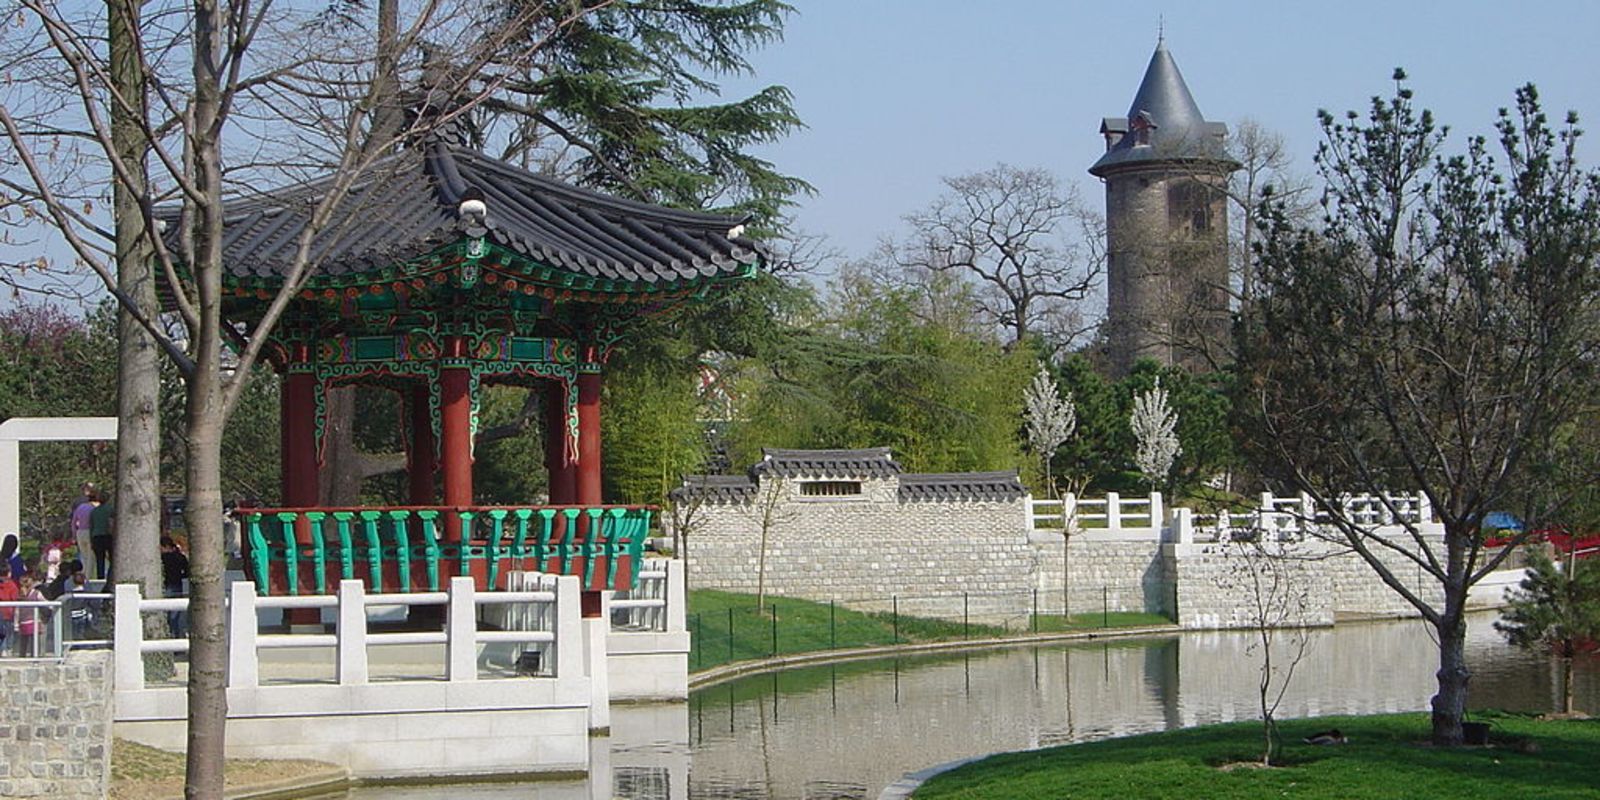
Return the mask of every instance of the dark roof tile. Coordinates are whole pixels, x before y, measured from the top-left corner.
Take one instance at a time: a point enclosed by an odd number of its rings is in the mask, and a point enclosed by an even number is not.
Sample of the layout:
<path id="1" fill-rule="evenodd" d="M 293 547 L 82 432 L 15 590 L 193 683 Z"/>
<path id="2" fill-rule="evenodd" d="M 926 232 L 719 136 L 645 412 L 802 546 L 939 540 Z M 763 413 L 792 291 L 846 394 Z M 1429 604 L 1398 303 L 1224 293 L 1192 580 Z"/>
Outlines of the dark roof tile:
<path id="1" fill-rule="evenodd" d="M 669 498 L 678 503 L 690 502 L 698 497 L 703 497 L 705 502 L 717 504 L 739 504 L 751 502 L 756 495 L 757 486 L 753 480 L 746 476 L 702 475 L 685 476 L 683 484 L 669 493 Z"/>
<path id="2" fill-rule="evenodd" d="M 359 274 L 422 256 L 467 235 L 457 219 L 459 202 L 470 187 L 480 189 L 487 205 L 486 236 L 496 243 L 573 274 L 652 286 L 695 277 L 711 279 L 740 275 L 762 256 L 757 242 L 728 234 L 744 219 L 654 206 L 571 186 L 438 139 L 380 160 L 366 172 L 334 213 L 337 221 L 318 234 L 310 249 L 317 261 L 312 280 Z M 291 268 L 300 234 L 308 224 L 315 200 L 325 193 L 331 179 L 323 178 L 226 202 L 224 262 L 235 277 L 280 277 Z M 158 216 L 176 223 L 182 209 L 165 207 Z M 168 225 L 169 246 L 176 248 L 180 225 Z"/>
<path id="3" fill-rule="evenodd" d="M 903 502 L 953 502 L 1008 501 L 1017 499 L 1027 494 L 1016 471 L 998 472 L 946 473 L 902 474 L 899 480 L 899 499 Z"/>
<path id="4" fill-rule="evenodd" d="M 815 450 L 763 449 L 764 459 L 751 467 L 751 475 L 773 474 L 785 478 L 886 478 L 901 473 L 902 468 L 893 458 L 889 448 Z"/>

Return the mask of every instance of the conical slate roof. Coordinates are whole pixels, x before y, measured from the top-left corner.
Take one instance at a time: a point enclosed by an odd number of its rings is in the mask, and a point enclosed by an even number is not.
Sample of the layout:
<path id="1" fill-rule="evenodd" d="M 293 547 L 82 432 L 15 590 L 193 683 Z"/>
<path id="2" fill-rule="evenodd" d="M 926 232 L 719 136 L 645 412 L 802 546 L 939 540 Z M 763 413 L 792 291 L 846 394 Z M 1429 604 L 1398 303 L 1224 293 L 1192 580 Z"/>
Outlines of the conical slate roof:
<path id="1" fill-rule="evenodd" d="M 743 219 L 674 209 L 617 198 L 543 177 L 440 136 L 382 159 L 364 172 L 311 245 L 314 265 L 310 286 L 353 283 L 476 236 L 544 270 L 570 274 L 587 285 L 610 290 L 649 291 L 747 274 L 760 257 L 759 245 L 741 235 Z M 292 266 L 299 237 L 332 179 L 324 178 L 226 202 L 223 261 L 231 279 L 253 285 L 279 282 Z M 487 208 L 482 220 L 461 217 L 461 202 L 470 197 L 481 198 Z M 176 248 L 178 225 L 168 224 L 169 245 Z M 163 209 L 161 217 L 176 223 L 180 209 Z"/>
<path id="2" fill-rule="evenodd" d="M 1091 174 L 1102 176 L 1121 167 L 1161 161 L 1230 161 L 1223 150 L 1226 124 L 1205 120 L 1170 52 L 1162 40 L 1156 47 L 1139 88 L 1125 118 L 1105 118 L 1102 124 L 1102 134 L 1121 137 L 1110 144 L 1107 151 L 1089 170 Z"/>

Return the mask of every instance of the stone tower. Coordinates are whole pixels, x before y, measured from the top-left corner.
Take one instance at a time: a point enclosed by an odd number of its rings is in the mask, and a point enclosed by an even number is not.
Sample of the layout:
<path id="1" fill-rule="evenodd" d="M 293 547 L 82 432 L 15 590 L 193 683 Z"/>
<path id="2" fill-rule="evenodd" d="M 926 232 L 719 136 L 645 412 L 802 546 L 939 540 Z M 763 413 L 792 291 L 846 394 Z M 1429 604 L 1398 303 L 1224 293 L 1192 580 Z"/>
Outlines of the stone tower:
<path id="1" fill-rule="evenodd" d="M 1107 152 L 1088 170 L 1106 185 L 1108 304 L 1104 335 L 1113 374 L 1124 375 L 1138 358 L 1152 358 L 1163 364 L 1205 369 L 1226 348 L 1220 347 L 1228 333 L 1228 240 L 1226 180 L 1238 166 L 1225 152 L 1226 124 L 1205 121 L 1164 41 L 1158 43 L 1126 118 L 1104 118 L 1101 128 Z"/>

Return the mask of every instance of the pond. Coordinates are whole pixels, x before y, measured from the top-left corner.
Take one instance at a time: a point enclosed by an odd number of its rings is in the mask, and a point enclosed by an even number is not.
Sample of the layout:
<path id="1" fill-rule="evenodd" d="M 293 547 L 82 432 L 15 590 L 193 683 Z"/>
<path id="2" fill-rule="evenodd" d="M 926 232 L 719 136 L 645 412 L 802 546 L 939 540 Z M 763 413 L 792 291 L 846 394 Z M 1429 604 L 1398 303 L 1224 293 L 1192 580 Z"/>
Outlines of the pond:
<path id="1" fill-rule="evenodd" d="M 572 800 L 616 797 L 634 800 L 809 800 L 871 798 L 908 771 L 977 755 L 1225 721 L 1257 719 L 1256 673 L 1252 634 L 1207 632 L 1133 641 L 1039 646 L 857 662 L 758 676 L 698 692 L 684 705 L 615 707 L 612 737 L 593 739 L 596 768 L 590 781 L 354 790 L 348 798 Z M 1278 714 L 1288 717 L 1422 710 L 1434 691 L 1435 648 L 1424 623 L 1408 621 L 1346 625 L 1313 633 Z M 1551 660 L 1510 649 L 1492 629 L 1493 615 L 1477 615 L 1471 622 L 1468 642 L 1474 707 L 1546 711 L 1559 701 L 1559 671 Z M 1600 707 L 1600 664 L 1592 659 L 1581 663 L 1577 679 L 1579 708 Z"/>

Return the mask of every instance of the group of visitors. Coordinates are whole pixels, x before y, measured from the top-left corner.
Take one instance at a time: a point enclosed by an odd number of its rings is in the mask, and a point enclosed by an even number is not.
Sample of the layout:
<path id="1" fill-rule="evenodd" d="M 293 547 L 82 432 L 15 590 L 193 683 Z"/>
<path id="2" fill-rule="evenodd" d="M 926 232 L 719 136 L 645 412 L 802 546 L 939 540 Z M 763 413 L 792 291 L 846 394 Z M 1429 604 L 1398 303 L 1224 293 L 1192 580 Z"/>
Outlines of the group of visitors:
<path id="1" fill-rule="evenodd" d="M 90 580 L 111 581 L 114 565 L 112 554 L 115 531 L 115 510 L 106 494 L 92 483 L 84 483 L 81 495 L 72 506 L 69 520 L 70 538 L 47 543 L 37 564 L 30 566 L 21 556 L 19 536 L 14 532 L 0 535 L 0 656 L 36 657 L 52 651 L 55 645 L 50 639 L 57 606 L 24 604 L 59 601 L 73 640 L 86 639 L 95 620 L 98 603 L 75 596 L 90 593 Z M 188 559 L 176 541 L 168 535 L 160 538 L 163 593 L 167 598 L 185 596 L 189 571 Z M 175 636 L 186 635 L 187 613 L 174 611 L 167 616 Z"/>
<path id="2" fill-rule="evenodd" d="M 93 484 L 86 482 L 82 487 L 82 494 L 74 504 L 70 516 L 70 526 L 77 549 L 79 560 L 84 561 L 90 575 L 97 579 L 110 580 L 112 546 L 115 527 L 115 509 L 104 492 Z"/>

